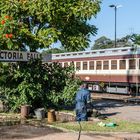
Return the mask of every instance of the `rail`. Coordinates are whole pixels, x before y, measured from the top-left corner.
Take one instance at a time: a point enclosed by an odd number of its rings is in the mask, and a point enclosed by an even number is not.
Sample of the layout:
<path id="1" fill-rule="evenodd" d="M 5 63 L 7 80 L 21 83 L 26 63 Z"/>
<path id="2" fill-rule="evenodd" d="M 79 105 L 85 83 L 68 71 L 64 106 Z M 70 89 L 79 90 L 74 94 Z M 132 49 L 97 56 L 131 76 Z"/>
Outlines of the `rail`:
<path id="1" fill-rule="evenodd" d="M 115 94 L 101 93 L 93 93 L 92 92 L 91 97 L 93 100 L 100 99 L 113 100 L 122 101 L 128 103 L 136 103 L 136 104 L 140 103 L 140 96 L 136 96 L 126 95 L 119 95 Z"/>

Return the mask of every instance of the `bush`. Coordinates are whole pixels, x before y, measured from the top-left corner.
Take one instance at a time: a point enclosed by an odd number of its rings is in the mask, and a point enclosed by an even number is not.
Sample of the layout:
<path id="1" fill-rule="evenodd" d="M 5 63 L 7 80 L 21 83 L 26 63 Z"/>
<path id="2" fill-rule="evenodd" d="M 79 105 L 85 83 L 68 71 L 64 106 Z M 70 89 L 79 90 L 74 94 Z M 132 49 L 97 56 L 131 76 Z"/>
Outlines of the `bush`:
<path id="1" fill-rule="evenodd" d="M 75 93 L 77 89 L 79 84 L 79 80 L 74 78 L 74 69 L 73 65 L 65 68 L 61 67 L 58 63 L 44 64 L 42 64 L 41 60 L 32 60 L 28 62 L 8 63 L 2 63 L 0 66 L 0 85 L 2 93 L 6 98 L 8 102 L 9 106 L 9 108 L 13 111 L 17 111 L 19 110 L 21 105 L 27 104 L 32 106 L 33 108 L 34 109 L 40 107 L 50 108 L 53 107 L 59 107 L 62 102 L 64 106 L 73 104 Z"/>

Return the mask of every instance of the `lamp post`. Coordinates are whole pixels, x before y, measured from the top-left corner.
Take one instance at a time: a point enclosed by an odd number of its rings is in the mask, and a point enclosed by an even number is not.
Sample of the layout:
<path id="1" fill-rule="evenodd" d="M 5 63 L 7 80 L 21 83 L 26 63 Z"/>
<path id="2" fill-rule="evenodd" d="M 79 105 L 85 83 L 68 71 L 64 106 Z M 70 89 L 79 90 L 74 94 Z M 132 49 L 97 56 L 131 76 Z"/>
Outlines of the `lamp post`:
<path id="1" fill-rule="evenodd" d="M 109 7 L 114 8 L 115 12 L 115 49 L 117 46 L 116 34 L 116 30 L 117 26 L 116 27 L 117 23 L 117 8 L 123 7 L 121 6 L 123 5 L 109 5 Z"/>

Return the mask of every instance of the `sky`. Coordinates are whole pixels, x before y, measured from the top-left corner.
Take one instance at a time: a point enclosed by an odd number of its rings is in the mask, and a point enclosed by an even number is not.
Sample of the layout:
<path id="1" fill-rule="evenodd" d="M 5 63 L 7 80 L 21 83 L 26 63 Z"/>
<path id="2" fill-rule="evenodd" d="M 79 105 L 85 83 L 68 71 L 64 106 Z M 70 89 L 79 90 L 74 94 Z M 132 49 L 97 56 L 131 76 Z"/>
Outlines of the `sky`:
<path id="1" fill-rule="evenodd" d="M 113 40 L 114 40 L 115 28 L 115 12 L 114 8 L 109 7 L 109 5 L 122 5 L 122 7 L 118 8 L 117 11 L 117 17 L 116 28 L 117 38 L 120 38 L 131 34 L 136 33 L 140 34 L 140 0 L 102 0 L 101 9 L 101 11 L 97 14 L 96 18 L 92 18 L 89 22 L 91 25 L 95 25 L 98 28 L 97 35 L 90 38 L 91 39 L 90 48 L 94 43 L 94 41 L 102 36 L 105 36 Z"/>
<path id="2" fill-rule="evenodd" d="M 85 50 L 90 50 L 94 43 L 96 39 L 100 38 L 101 36 L 105 36 L 113 40 L 115 39 L 115 12 L 114 8 L 109 7 L 109 5 L 120 5 L 123 7 L 117 8 L 117 12 L 116 33 L 116 38 L 119 38 L 117 39 L 127 36 L 125 35 L 130 35 L 135 33 L 140 34 L 140 0 L 102 0 L 100 12 L 97 13 L 96 18 L 94 17 L 89 20 L 88 23 L 92 25 L 95 25 L 98 29 L 96 36 L 91 36 L 90 38 L 91 42 L 90 43 L 90 47 Z M 59 48 L 61 45 L 61 43 L 59 42 L 57 43 L 52 45 L 52 48 L 57 47 Z"/>

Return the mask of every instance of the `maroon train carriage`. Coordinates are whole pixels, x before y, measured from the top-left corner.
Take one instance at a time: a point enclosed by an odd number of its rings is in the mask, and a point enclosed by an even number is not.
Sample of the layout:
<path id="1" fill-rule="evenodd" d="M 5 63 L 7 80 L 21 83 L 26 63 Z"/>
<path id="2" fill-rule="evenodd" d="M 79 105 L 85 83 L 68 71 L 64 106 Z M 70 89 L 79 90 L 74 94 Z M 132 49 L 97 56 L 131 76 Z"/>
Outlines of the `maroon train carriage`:
<path id="1" fill-rule="evenodd" d="M 110 49 L 93 50 L 89 51 L 71 52 L 55 54 L 52 54 L 46 57 L 46 61 L 57 62 L 58 62 L 64 67 L 68 66 L 72 62 L 74 62 L 74 64 L 76 72 L 76 76 L 80 77 L 82 81 L 83 81 L 87 82 L 90 90 L 98 92 L 118 93 L 123 94 L 131 94 L 138 95 L 140 92 L 140 50 L 139 46 L 133 46 L 131 47 L 116 48 Z"/>

